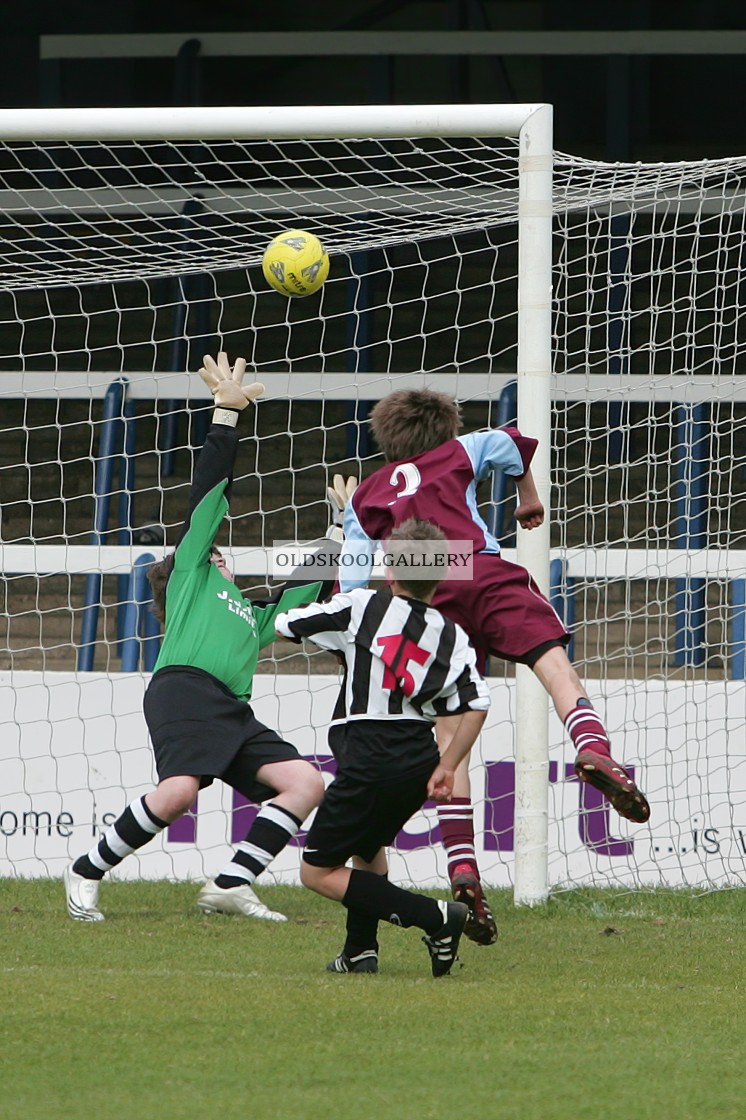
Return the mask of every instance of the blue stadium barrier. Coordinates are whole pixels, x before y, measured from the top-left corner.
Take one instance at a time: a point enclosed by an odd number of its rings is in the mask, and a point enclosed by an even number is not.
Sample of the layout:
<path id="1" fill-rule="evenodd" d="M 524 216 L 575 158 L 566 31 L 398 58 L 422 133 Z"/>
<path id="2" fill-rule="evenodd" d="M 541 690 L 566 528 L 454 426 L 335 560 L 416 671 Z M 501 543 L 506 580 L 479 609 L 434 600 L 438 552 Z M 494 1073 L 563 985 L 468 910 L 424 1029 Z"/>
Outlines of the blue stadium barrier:
<path id="1" fill-rule="evenodd" d="M 673 430 L 674 494 L 675 512 L 673 546 L 691 551 L 707 547 L 710 489 L 711 411 L 708 404 L 677 404 L 673 410 Z M 674 656 L 675 665 L 702 665 L 706 659 L 706 580 L 702 578 L 676 580 Z"/>
<path id="2" fill-rule="evenodd" d="M 507 477 L 503 471 L 497 470 L 492 473 L 491 494 L 491 502 L 487 517 L 487 524 L 490 531 L 504 547 L 515 547 L 515 530 L 507 533 L 504 540 L 507 493 Z M 490 425 L 496 427 L 517 424 L 517 381 L 509 381 L 501 390 L 496 407 L 492 404 L 491 408 Z"/>
<path id="3" fill-rule="evenodd" d="M 151 669 L 157 655 L 157 647 L 153 655 L 153 647 L 159 645 L 159 641 L 152 632 L 148 618 L 154 618 L 150 609 L 152 597 L 147 577 L 148 568 L 156 561 L 152 554 L 145 553 L 139 557 L 130 574 L 126 577 L 128 585 L 124 607 L 123 635 L 121 644 L 122 672 L 135 672 L 139 670 L 141 653 L 143 654 L 146 671 Z"/>
<path id="4" fill-rule="evenodd" d="M 103 404 L 99 452 L 96 462 L 94 482 L 94 526 L 89 542 L 94 545 L 103 545 L 107 538 L 115 469 L 121 469 L 121 461 L 124 456 L 126 442 L 124 426 L 126 378 L 120 378 L 112 383 L 107 390 Z M 93 667 L 97 627 L 101 597 L 102 575 L 98 573 L 88 573 L 86 580 L 81 622 L 81 633 L 77 664 L 78 671 L 91 671 Z M 120 503 L 120 516 L 123 507 Z"/>
<path id="5" fill-rule="evenodd" d="M 119 461 L 119 486 L 117 544 L 127 546 L 132 545 L 132 527 L 134 523 L 136 444 L 136 423 L 134 402 L 126 399 L 126 386 L 122 412 L 123 436 L 122 441 L 123 451 Z M 128 575 L 122 574 L 117 578 L 119 608 L 117 614 L 117 637 L 120 642 L 124 635 L 124 607 L 126 600 L 128 585 Z"/>
<path id="6" fill-rule="evenodd" d="M 572 635 L 575 623 L 575 608 L 573 588 L 574 580 L 567 575 L 567 564 L 564 559 L 558 558 L 550 561 L 550 602 L 566 628 Z M 567 648 L 568 657 L 572 660 L 574 655 L 574 637 L 571 638 Z"/>
<path id="7" fill-rule="evenodd" d="M 161 641 L 161 629 L 160 624 L 150 608 L 152 604 L 148 603 L 143 615 L 141 635 L 143 650 L 143 667 L 146 672 L 152 672 L 160 649 Z M 148 595 L 150 590 L 148 584 Z"/>
<path id="8" fill-rule="evenodd" d="M 732 580 L 730 585 L 731 627 L 731 651 L 730 655 L 731 669 L 730 677 L 734 680 L 746 680 L 746 580 L 742 579 Z"/>
<path id="9" fill-rule="evenodd" d="M 135 405 L 126 399 L 127 379 L 123 377 L 110 384 L 104 399 L 99 450 L 94 480 L 94 526 L 90 540 L 92 544 L 106 544 L 115 474 L 119 481 L 117 544 L 131 545 L 134 514 L 135 472 Z M 710 404 L 676 404 L 673 442 L 675 518 L 674 546 L 697 550 L 707 546 L 712 422 Z M 141 651 L 146 671 L 152 670 L 160 644 L 160 626 L 146 605 L 151 601 L 142 557 L 135 571 L 118 577 L 119 603 L 117 634 L 123 665 L 138 664 Z M 701 665 L 706 659 L 706 579 L 694 578 L 676 580 L 675 663 Z M 746 580 L 730 581 L 730 677 L 735 680 L 746 679 Z M 80 671 L 92 671 L 101 595 L 102 574 L 87 574 L 77 666 Z M 564 561 L 553 560 L 550 567 L 550 601 L 570 631 L 575 623 L 573 580 L 567 576 Z M 503 471 L 493 473 L 491 503 L 487 519 L 489 528 L 506 548 L 515 545 L 515 532 L 503 537 L 508 483 Z M 517 412 L 517 385 L 513 380 L 503 388 L 490 419 L 497 426 L 515 423 Z M 365 454 L 361 445 L 360 414 L 353 417 L 356 434 L 354 456 Z M 357 402 L 367 413 L 368 402 Z"/>

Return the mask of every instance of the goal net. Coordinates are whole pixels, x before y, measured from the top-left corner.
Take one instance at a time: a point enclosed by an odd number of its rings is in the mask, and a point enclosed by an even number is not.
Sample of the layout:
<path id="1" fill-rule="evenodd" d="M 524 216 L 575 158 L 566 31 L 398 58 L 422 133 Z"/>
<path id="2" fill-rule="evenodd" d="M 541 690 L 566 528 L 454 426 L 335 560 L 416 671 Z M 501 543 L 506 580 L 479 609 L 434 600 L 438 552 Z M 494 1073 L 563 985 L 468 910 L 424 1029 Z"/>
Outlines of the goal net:
<path id="1" fill-rule="evenodd" d="M 196 110 L 200 131 L 140 111 L 60 111 L 42 126 L 27 114 L 0 113 L 0 247 L 4 341 L 0 361 L 2 519 L 0 529 L 6 615 L 0 651 L 0 875 L 58 875 L 154 777 L 141 700 L 158 643 L 141 574 L 171 545 L 183 519 L 191 474 L 208 419 L 205 389 L 195 372 L 204 353 L 242 354 L 268 389 L 240 446 L 230 518 L 220 533 L 242 585 L 259 597 L 268 584 L 267 551 L 274 540 L 314 538 L 327 527 L 326 483 L 332 473 L 365 475 L 381 464 L 366 421 L 371 403 L 398 387 L 427 386 L 453 393 L 461 401 L 466 431 L 515 420 L 542 440 L 536 472 L 552 528 L 515 537 L 512 487 L 499 477 L 481 495 L 483 515 L 503 541 L 506 555 L 529 566 L 573 630 L 573 659 L 612 735 L 614 755 L 634 769 L 653 806 L 650 826 L 630 826 L 573 776 L 571 744 L 529 675 L 493 658 L 489 668 L 493 706 L 471 762 L 478 852 L 485 883 L 512 886 L 521 860 L 530 870 L 523 900 L 577 884 L 721 886 L 743 882 L 746 845 L 746 683 L 744 634 L 746 571 L 746 378 L 743 366 L 744 160 L 649 166 L 598 164 L 555 153 L 551 215 L 533 183 L 548 183 L 548 162 L 525 129 L 537 107 L 482 108 L 299 110 L 294 132 L 265 109 L 266 138 L 248 110 Z M 265 649 L 254 688 L 257 714 L 330 772 L 326 730 L 338 686 L 336 667 L 325 655 L 279 643 Z M 203 878 L 216 872 L 256 811 L 215 782 L 191 813 L 117 871 L 123 877 Z M 313 230 L 331 253 L 331 276 L 317 296 L 291 301 L 268 288 L 259 267 L 264 244 L 287 227 Z M 422 885 L 444 883 L 435 809 L 427 805 L 401 835 L 392 854 L 392 875 Z M 298 847 L 289 847 L 267 877 L 297 882 Z"/>

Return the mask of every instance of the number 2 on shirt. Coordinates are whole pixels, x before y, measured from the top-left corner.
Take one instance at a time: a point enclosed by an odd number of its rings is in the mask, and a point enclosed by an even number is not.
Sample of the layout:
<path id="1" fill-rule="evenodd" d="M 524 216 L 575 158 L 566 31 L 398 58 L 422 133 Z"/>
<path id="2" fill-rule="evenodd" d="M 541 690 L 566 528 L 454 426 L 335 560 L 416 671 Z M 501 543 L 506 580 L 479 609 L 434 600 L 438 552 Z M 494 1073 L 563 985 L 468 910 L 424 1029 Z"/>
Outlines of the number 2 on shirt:
<path id="1" fill-rule="evenodd" d="M 420 472 L 415 464 L 411 463 L 405 463 L 397 466 L 392 473 L 389 479 L 390 485 L 397 486 L 400 482 L 404 483 L 403 488 L 397 492 L 396 497 L 387 504 L 392 506 L 399 498 L 410 496 L 416 493 L 422 481 Z"/>

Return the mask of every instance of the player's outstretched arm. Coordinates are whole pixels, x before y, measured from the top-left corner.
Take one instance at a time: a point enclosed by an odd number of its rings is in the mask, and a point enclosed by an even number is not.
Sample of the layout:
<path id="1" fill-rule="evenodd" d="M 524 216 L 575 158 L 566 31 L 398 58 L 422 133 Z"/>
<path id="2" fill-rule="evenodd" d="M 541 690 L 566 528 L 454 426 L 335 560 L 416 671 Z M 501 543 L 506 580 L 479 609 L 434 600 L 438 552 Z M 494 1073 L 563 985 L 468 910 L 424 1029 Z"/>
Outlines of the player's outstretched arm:
<path id="1" fill-rule="evenodd" d="M 537 491 L 530 468 L 528 468 L 523 476 L 516 481 L 518 503 L 515 512 L 515 518 L 524 529 L 533 529 L 543 524 L 545 513 L 544 508 Z"/>
<path id="2" fill-rule="evenodd" d="M 214 398 L 215 406 L 211 425 L 197 461 L 191 486 L 187 516 L 177 541 L 178 564 L 195 564 L 204 560 L 208 554 L 218 528 L 228 509 L 235 457 L 238 446 L 237 420 L 241 412 L 265 390 L 260 383 L 241 386 L 247 364 L 243 358 L 237 358 L 232 369 L 226 353 L 220 352 L 216 360 L 206 355 L 199 373 Z"/>
<path id="3" fill-rule="evenodd" d="M 481 730 L 487 714 L 486 710 L 472 710 L 464 712 L 451 740 L 429 780 L 427 789 L 428 797 L 440 802 L 449 801 L 453 793 L 455 772 L 459 764 L 469 753 Z"/>

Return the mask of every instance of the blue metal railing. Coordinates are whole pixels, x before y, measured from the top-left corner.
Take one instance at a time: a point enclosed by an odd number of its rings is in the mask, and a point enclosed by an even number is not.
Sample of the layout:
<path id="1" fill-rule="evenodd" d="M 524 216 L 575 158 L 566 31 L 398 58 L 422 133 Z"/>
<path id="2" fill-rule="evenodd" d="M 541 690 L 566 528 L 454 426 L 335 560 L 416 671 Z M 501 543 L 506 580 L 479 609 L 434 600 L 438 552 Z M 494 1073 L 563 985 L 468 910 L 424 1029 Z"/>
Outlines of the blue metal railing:
<path id="1" fill-rule="evenodd" d="M 135 488 L 135 403 L 126 399 L 127 378 L 120 378 L 110 385 L 104 397 L 98 455 L 94 474 L 94 526 L 90 539 L 91 544 L 104 546 L 110 533 L 115 532 L 118 545 L 131 546 Z M 146 669 L 152 668 L 159 648 L 159 625 L 148 609 L 151 597 L 146 578 L 147 567 L 155 559 L 150 555 L 142 556 L 131 573 L 118 575 L 117 642 L 124 670 L 139 662 L 139 638 L 144 639 L 144 661 Z M 102 594 L 102 573 L 96 572 L 86 576 L 77 664 L 78 671 L 92 671 Z M 118 523 L 115 529 L 108 529 L 116 481 L 118 493 L 117 505 Z"/>
<path id="2" fill-rule="evenodd" d="M 709 405 L 705 404 L 677 404 L 673 410 L 673 443 L 675 519 L 674 524 L 674 547 L 690 550 L 706 548 L 708 535 L 710 454 L 712 424 Z M 676 580 L 674 656 L 676 665 L 702 665 L 706 658 L 706 581 L 702 578 Z"/>
<path id="3" fill-rule="evenodd" d="M 117 545 L 131 546 L 135 512 L 135 465 L 136 441 L 135 408 L 134 402 L 126 398 L 126 383 L 123 390 L 124 396 L 122 411 L 122 453 L 119 460 L 119 483 Z M 117 636 L 120 643 L 124 636 L 124 611 L 121 605 L 126 602 L 129 576 L 122 574 L 118 576 L 118 600 L 120 606 L 117 613 Z"/>
<path id="4" fill-rule="evenodd" d="M 107 541 L 115 475 L 118 479 L 118 522 L 115 539 L 119 545 L 131 545 L 134 519 L 135 469 L 135 405 L 126 399 L 127 379 L 123 377 L 112 383 L 104 398 L 99 454 L 96 462 L 94 488 L 94 525 L 90 543 L 101 545 Z M 174 300 L 170 347 L 167 358 L 168 369 L 189 369 L 191 349 L 199 352 L 199 357 L 213 349 L 210 337 L 210 297 L 209 278 L 205 273 L 171 280 Z M 101 600 L 102 574 L 90 572 L 86 578 L 77 666 L 79 671 L 92 671 Z M 161 431 L 162 458 L 161 473 L 163 477 L 173 475 L 180 414 L 186 410 L 185 401 L 167 401 Z M 132 616 L 128 609 L 132 589 L 132 575 L 121 574 L 118 578 L 117 640 L 120 654 L 132 637 Z M 194 218 L 204 210 L 201 200 L 194 198 L 184 204 L 178 233 L 188 235 L 195 229 Z M 199 447 L 207 434 L 209 409 L 200 409 L 192 415 L 194 444 Z M 188 322 L 194 329 L 187 337 Z M 148 639 L 153 643 L 154 635 L 149 634 Z"/>
<path id="5" fill-rule="evenodd" d="M 135 417 L 133 403 L 126 400 L 127 378 L 121 378 L 110 385 L 104 399 L 99 450 L 94 478 L 94 524 L 90 543 L 100 545 L 107 541 L 115 475 L 118 481 L 118 509 L 117 544 L 131 545 L 135 486 Z M 708 404 L 675 406 L 674 421 L 674 455 L 676 512 L 674 542 L 680 548 L 697 549 L 707 547 L 710 451 L 712 420 Z M 136 670 L 141 654 L 146 672 L 153 668 L 160 642 L 158 624 L 148 607 L 151 597 L 145 571 L 154 558 L 149 555 L 141 557 L 132 572 L 118 577 L 119 602 L 117 635 L 123 670 Z M 676 580 L 676 620 L 675 655 L 677 664 L 702 664 L 706 656 L 706 579 L 694 578 Z M 746 579 L 730 580 L 730 677 L 735 680 L 746 679 Z M 92 671 L 101 597 L 102 573 L 87 574 L 77 670 Z M 550 600 L 570 632 L 575 622 L 574 588 L 564 560 L 553 560 L 550 566 Z M 488 526 L 498 539 L 503 539 L 508 482 L 503 472 L 494 472 Z M 517 407 L 516 382 L 509 382 L 501 391 L 493 421 L 498 426 L 515 423 Z M 513 534 L 501 542 L 509 547 L 515 541 Z"/>
<path id="6" fill-rule="evenodd" d="M 158 622 L 152 612 L 152 594 L 147 578 L 148 567 L 155 562 L 155 556 L 145 553 L 138 558 L 129 576 L 125 577 L 128 583 L 123 614 L 124 618 L 122 648 L 122 672 L 136 672 L 140 666 L 141 653 L 145 671 L 152 671 L 160 645 Z"/>
<path id="7" fill-rule="evenodd" d="M 126 378 L 120 378 L 109 386 L 104 399 L 99 452 L 95 467 L 94 484 L 94 525 L 90 540 L 92 545 L 104 545 L 107 537 L 115 470 L 122 470 L 127 444 L 125 429 L 125 400 Z M 96 636 L 101 598 L 102 574 L 97 572 L 88 574 L 86 578 L 77 666 L 79 671 L 91 671 L 93 667 Z M 119 532 L 127 533 L 128 541 L 131 528 L 129 521 L 131 507 L 129 500 L 123 504 L 120 491 L 119 515 L 126 509 L 126 520 L 124 525 L 120 525 Z"/>
<path id="8" fill-rule="evenodd" d="M 712 426 L 711 404 L 676 404 L 673 419 L 674 492 L 675 498 L 674 546 L 690 550 L 707 547 L 708 531 Z M 706 659 L 706 607 L 707 581 L 701 577 L 676 580 L 675 605 L 675 664 L 702 665 Z M 746 679 L 746 580 L 733 580 L 730 584 L 730 677 L 735 680 Z M 565 561 L 555 560 L 550 563 L 550 600 L 568 630 L 572 631 L 575 621 L 574 580 L 567 576 Z M 507 547 L 515 546 L 515 532 L 504 536 L 507 490 L 507 478 L 502 470 L 493 473 L 491 501 L 487 522 L 491 532 Z M 510 381 L 501 391 L 491 423 L 497 426 L 515 423 L 517 414 L 517 385 Z M 618 461 L 628 450 L 628 439 L 621 427 L 625 422 L 625 410 L 616 410 L 609 417 L 610 447 L 609 462 Z M 617 346 L 622 349 L 623 329 L 620 325 Z M 571 658 L 573 642 L 567 650 Z"/>
<path id="9" fill-rule="evenodd" d="M 567 563 L 565 559 L 558 558 L 550 561 L 550 600 L 551 604 L 571 636 L 567 649 L 568 656 L 572 661 L 574 654 L 574 640 L 573 633 L 575 622 L 575 614 L 574 581 L 567 573 Z"/>
<path id="10" fill-rule="evenodd" d="M 731 632 L 731 680 L 746 680 L 746 580 L 742 579 L 732 580 L 730 586 Z"/>
<path id="11" fill-rule="evenodd" d="M 503 538 L 505 531 L 505 518 L 507 498 L 507 477 L 504 471 L 498 469 L 492 473 L 491 502 L 488 512 L 487 524 L 490 531 L 504 547 L 515 547 L 515 531 L 513 530 Z M 490 425 L 494 427 L 517 424 L 517 381 L 509 381 L 501 390 L 496 407 L 492 404 L 490 420 Z"/>

